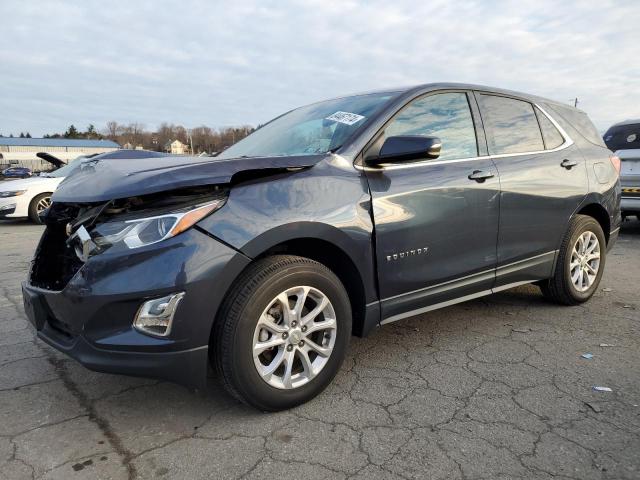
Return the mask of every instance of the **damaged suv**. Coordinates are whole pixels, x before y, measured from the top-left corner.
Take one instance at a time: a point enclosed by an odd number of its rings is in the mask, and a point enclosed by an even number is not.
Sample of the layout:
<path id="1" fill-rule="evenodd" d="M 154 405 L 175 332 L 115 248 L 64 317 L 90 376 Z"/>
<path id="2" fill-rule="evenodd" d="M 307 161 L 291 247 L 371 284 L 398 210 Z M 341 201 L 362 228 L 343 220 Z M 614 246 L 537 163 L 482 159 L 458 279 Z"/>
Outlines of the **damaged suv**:
<path id="1" fill-rule="evenodd" d="M 588 300 L 596 290 L 604 269 L 606 254 L 617 237 L 620 221 L 619 160 L 611 155 L 586 115 L 577 109 L 542 98 L 492 88 L 457 84 L 430 84 L 407 89 L 376 92 L 333 99 L 292 110 L 270 122 L 214 159 L 170 157 L 86 164 L 61 184 L 43 218 L 46 227 L 23 289 L 25 309 L 40 338 L 93 370 L 160 378 L 203 389 L 212 370 L 232 395 L 262 410 L 283 410 L 313 398 L 329 384 L 343 361 L 351 335 L 365 336 L 377 326 L 523 284 L 535 282 L 549 299 L 571 306 Z"/>

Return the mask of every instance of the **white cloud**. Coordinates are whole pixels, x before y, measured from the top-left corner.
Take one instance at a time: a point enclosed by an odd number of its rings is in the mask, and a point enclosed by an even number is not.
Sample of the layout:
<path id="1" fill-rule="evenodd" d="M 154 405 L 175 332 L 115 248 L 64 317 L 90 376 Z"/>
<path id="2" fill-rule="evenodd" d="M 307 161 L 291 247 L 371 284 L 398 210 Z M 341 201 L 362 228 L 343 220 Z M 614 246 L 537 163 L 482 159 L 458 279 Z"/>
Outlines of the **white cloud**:
<path id="1" fill-rule="evenodd" d="M 344 93 L 436 81 L 457 81 L 511 88 L 565 101 L 577 96 L 600 130 L 623 118 L 640 117 L 640 66 L 636 62 L 640 33 L 631 20 L 640 18 L 639 2 L 534 1 L 456 2 L 444 1 L 416 2 L 299 0 L 263 2 L 155 1 L 67 2 L 4 0 L 0 6 L 0 17 L 12 20 L 4 23 L 0 59 L 0 133 L 31 131 L 32 135 L 63 130 L 69 123 L 102 125 L 110 119 L 141 122 L 153 127 L 162 121 L 215 125 L 263 122 L 291 107 Z"/>

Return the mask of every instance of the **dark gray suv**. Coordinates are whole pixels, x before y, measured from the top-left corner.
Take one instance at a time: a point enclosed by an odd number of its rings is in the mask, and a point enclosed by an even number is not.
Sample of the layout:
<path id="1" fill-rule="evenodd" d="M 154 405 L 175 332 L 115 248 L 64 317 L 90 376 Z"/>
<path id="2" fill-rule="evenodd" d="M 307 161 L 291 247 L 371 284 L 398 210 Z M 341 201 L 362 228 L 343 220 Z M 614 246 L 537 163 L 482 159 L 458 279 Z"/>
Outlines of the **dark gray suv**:
<path id="1" fill-rule="evenodd" d="M 295 109 L 270 122 L 214 159 L 171 157 L 112 162 L 91 161 L 61 183 L 43 220 L 47 224 L 23 290 L 25 309 L 41 339 L 93 370 L 161 378 L 202 389 L 212 370 L 232 395 L 264 411 L 288 408 L 313 398 L 329 384 L 343 361 L 351 334 L 362 336 L 381 325 L 526 283 L 537 283 L 547 298 L 571 306 L 590 299 L 602 276 L 607 250 L 614 244 L 621 221 L 619 167 L 584 112 L 550 100 L 493 88 L 455 84 L 430 84 L 407 89 L 383 91 L 338 98 Z"/>

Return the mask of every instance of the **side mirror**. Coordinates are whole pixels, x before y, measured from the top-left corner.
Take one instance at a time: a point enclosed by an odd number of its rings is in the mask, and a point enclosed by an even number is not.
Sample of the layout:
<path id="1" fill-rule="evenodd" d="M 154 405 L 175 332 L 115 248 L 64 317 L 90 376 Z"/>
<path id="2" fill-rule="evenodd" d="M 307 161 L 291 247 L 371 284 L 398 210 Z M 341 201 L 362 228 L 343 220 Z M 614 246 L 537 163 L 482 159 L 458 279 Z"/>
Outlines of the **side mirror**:
<path id="1" fill-rule="evenodd" d="M 411 161 L 422 159 L 435 159 L 439 157 L 441 149 L 441 140 L 436 137 L 432 137 L 416 135 L 408 135 L 404 136 L 393 136 L 386 138 L 381 148 L 378 156 L 367 160 L 367 163 L 376 165 L 388 163 Z"/>

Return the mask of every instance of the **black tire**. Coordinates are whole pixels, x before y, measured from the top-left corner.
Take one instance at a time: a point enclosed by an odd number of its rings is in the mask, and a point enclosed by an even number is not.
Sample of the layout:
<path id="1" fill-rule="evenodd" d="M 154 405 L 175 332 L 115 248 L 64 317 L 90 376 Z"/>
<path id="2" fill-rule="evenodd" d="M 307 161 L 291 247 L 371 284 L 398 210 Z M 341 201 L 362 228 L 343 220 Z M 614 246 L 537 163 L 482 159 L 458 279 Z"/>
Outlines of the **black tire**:
<path id="1" fill-rule="evenodd" d="M 228 294 L 214 325 L 212 340 L 212 360 L 225 389 L 237 399 L 262 411 L 278 411 L 294 407 L 315 397 L 327 387 L 337 373 L 344 359 L 350 338 L 352 321 L 349 297 L 344 287 L 336 275 L 324 265 L 306 258 L 286 255 L 277 255 L 258 260 L 243 272 Z M 285 389 L 274 387 L 262 378 L 254 363 L 253 350 L 254 334 L 259 318 L 277 295 L 295 286 L 308 286 L 317 289 L 329 299 L 334 310 L 337 324 L 333 349 L 324 366 L 315 377 L 297 388 Z"/>
<path id="2" fill-rule="evenodd" d="M 565 305 L 577 305 L 587 301 L 596 291 L 600 282 L 606 262 L 606 240 L 600 224 L 592 217 L 584 215 L 576 215 L 570 222 L 569 226 L 561 245 L 553 277 L 545 282 L 541 282 L 540 286 L 544 295 L 555 302 Z M 587 231 L 593 232 L 598 239 L 600 251 L 600 262 L 595 279 L 588 289 L 580 292 L 571 280 L 570 266 L 572 251 L 579 237 Z"/>
<path id="3" fill-rule="evenodd" d="M 50 199 L 53 193 L 42 193 L 33 198 L 29 205 L 28 214 L 31 221 L 37 224 L 43 224 L 38 214 L 37 207 L 39 202 L 44 199 L 48 198 Z"/>

